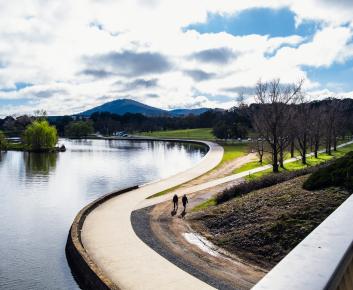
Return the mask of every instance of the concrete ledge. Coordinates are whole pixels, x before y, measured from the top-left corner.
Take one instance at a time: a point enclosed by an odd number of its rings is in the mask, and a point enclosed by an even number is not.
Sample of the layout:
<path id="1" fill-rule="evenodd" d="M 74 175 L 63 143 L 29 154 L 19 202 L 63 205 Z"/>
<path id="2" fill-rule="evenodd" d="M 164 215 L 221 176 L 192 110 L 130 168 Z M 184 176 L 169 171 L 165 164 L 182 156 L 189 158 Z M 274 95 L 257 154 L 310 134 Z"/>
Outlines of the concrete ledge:
<path id="1" fill-rule="evenodd" d="M 121 194 L 125 193 L 138 188 L 138 185 L 118 191 L 110 193 L 101 197 L 84 207 L 76 216 L 70 229 L 65 250 L 67 259 L 75 279 L 80 286 L 85 289 L 89 289 L 106 290 L 110 289 L 117 290 L 119 289 L 100 269 L 92 260 L 84 248 L 81 239 L 81 230 L 87 215 L 100 205 L 106 201 Z"/>

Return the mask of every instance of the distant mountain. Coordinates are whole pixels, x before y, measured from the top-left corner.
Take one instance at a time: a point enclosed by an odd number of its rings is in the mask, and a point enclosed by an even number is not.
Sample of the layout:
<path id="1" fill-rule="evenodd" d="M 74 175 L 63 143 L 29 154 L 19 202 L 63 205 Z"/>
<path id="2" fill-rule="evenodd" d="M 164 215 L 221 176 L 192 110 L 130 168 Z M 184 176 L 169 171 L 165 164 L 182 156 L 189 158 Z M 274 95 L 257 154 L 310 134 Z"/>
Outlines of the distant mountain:
<path id="1" fill-rule="evenodd" d="M 146 105 L 142 103 L 133 100 L 127 99 L 118 99 L 93 108 L 83 112 L 79 115 L 89 116 L 96 112 L 106 112 L 113 113 L 119 115 L 123 115 L 126 113 L 140 113 L 147 116 L 159 116 L 168 115 L 167 111 Z"/>
<path id="2" fill-rule="evenodd" d="M 146 105 L 142 103 L 129 99 L 119 99 L 101 105 L 88 110 L 81 113 L 78 115 L 89 116 L 94 113 L 99 112 L 106 112 L 113 113 L 118 115 L 122 115 L 128 113 L 139 113 L 148 116 L 180 116 L 192 114 L 195 115 L 199 115 L 209 110 L 208 108 L 190 109 L 177 109 L 169 111 L 161 109 Z"/>

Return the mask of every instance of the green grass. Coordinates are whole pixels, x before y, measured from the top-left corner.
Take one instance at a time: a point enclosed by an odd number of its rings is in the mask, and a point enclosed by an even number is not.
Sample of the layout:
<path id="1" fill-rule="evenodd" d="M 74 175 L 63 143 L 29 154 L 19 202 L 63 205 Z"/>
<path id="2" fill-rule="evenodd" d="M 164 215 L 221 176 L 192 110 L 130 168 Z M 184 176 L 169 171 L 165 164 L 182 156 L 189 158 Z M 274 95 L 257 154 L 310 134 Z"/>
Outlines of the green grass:
<path id="1" fill-rule="evenodd" d="M 260 165 L 259 161 L 254 161 L 247 163 L 238 168 L 233 171 L 233 174 L 235 174 L 250 170 L 254 169 L 258 167 L 264 166 L 270 163 L 266 162 L 268 161 L 263 161 L 262 165 L 261 163 Z"/>
<path id="2" fill-rule="evenodd" d="M 248 151 L 248 144 L 244 143 L 234 143 L 232 144 L 221 144 L 224 150 L 224 154 L 222 160 L 220 164 L 234 160 L 236 158 L 238 158 L 245 155 Z"/>
<path id="3" fill-rule="evenodd" d="M 172 130 L 159 131 L 149 132 L 141 132 L 136 134 L 136 135 L 149 137 L 164 138 L 175 138 L 186 139 L 207 140 L 214 140 L 217 138 L 213 135 L 212 128 L 199 128 L 198 129 L 194 129 Z"/>
<path id="4" fill-rule="evenodd" d="M 180 184 L 182 185 L 178 185 L 173 187 L 160 192 L 158 192 L 146 198 L 149 199 L 161 196 L 170 192 L 178 188 L 184 184 Z"/>
<path id="5" fill-rule="evenodd" d="M 352 144 L 345 146 L 340 148 L 339 147 L 337 151 L 332 151 L 332 155 L 329 155 L 325 153 L 322 153 L 318 155 L 318 159 L 313 156 L 307 157 L 307 165 L 302 164 L 301 160 L 296 161 L 294 162 L 286 163 L 285 165 L 285 169 L 281 168 L 280 167 L 280 171 L 286 170 L 289 171 L 299 170 L 304 168 L 308 166 L 314 166 L 334 158 L 339 158 L 351 151 L 353 151 L 353 144 Z M 244 178 L 247 180 L 252 180 L 263 176 L 267 174 L 272 173 L 272 169 L 268 169 L 263 171 L 252 174 Z M 253 169 L 257 167 L 253 167 L 248 170 Z"/>
<path id="6" fill-rule="evenodd" d="M 196 212 L 202 210 L 203 210 L 211 206 L 213 206 L 217 204 L 215 198 L 210 198 L 212 199 L 209 199 L 203 202 L 196 206 L 192 209 L 192 212 Z"/>

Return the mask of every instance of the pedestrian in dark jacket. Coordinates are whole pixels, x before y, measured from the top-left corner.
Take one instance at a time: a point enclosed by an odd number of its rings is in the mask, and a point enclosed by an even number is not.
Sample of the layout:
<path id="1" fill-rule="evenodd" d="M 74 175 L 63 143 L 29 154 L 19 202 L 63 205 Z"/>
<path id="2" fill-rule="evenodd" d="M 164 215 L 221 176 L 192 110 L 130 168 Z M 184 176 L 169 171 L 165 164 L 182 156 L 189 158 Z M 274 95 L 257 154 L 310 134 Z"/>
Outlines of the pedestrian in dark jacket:
<path id="1" fill-rule="evenodd" d="M 172 210 L 176 211 L 178 208 L 178 196 L 175 194 L 173 197 L 172 202 L 173 200 L 174 209 Z"/>
<path id="2" fill-rule="evenodd" d="M 184 209 L 184 213 L 186 210 L 186 206 L 188 202 L 188 199 L 185 194 L 184 194 L 182 198 L 182 202 Z"/>

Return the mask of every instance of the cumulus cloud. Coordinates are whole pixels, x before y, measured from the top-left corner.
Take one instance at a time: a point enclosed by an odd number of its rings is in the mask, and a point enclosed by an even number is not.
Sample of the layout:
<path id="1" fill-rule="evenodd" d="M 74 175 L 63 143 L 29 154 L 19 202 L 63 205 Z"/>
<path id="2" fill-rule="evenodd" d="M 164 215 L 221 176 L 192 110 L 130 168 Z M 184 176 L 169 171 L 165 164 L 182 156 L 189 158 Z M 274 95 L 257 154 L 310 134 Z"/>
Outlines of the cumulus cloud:
<path id="1" fill-rule="evenodd" d="M 100 1 L 96 0 L 74 1 L 67 0 L 55 1 L 29 0 L 24 6 L 21 0 L 0 1 L 0 99 L 27 100 L 23 105 L 0 106 L 0 115 L 23 112 L 30 113 L 36 108 L 46 109 L 50 114 L 69 114 L 79 112 L 107 101 L 127 96 L 161 108 L 171 108 L 187 106 L 205 106 L 222 107 L 227 106 L 232 98 L 240 92 L 251 95 L 251 89 L 259 78 L 266 80 L 279 77 L 286 83 L 292 82 L 304 77 L 307 90 L 328 95 L 327 85 L 311 80 L 306 71 L 307 67 L 314 68 L 329 67 L 337 63 L 344 63 L 353 58 L 353 7 L 350 0 L 331 1 L 327 0 L 317 0 L 297 1 L 293 0 L 243 1 L 215 0 L 195 1 L 140 0 Z M 309 20 L 319 24 L 310 36 L 289 35 L 285 37 L 272 37 L 270 33 L 266 35 L 232 35 L 226 32 L 201 34 L 194 30 L 183 29 L 194 23 L 204 23 L 211 12 L 227 17 L 253 8 L 288 9 L 295 14 L 297 25 Z M 34 85 L 16 91 L 16 83 L 28 83 Z M 343 95 L 350 96 L 350 92 L 342 91 Z"/>

